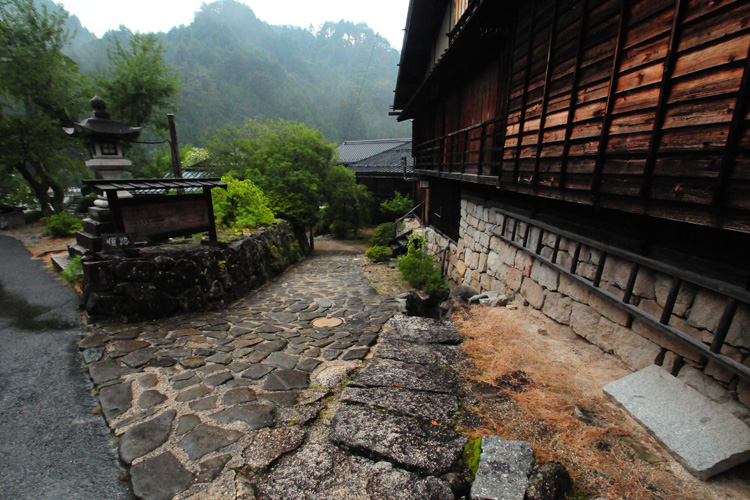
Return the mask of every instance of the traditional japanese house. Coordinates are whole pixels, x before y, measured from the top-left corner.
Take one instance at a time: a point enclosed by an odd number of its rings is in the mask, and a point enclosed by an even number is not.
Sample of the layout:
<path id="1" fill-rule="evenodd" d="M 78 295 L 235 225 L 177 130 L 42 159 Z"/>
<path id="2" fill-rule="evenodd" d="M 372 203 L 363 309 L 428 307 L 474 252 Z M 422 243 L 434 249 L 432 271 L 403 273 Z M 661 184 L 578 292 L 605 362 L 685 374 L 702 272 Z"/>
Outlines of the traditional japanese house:
<path id="1" fill-rule="evenodd" d="M 750 405 L 750 192 L 750 56 L 750 2 L 735 0 L 411 0 L 393 108 L 399 120 L 413 120 L 415 171 L 425 189 L 423 219 L 435 252 L 448 248 L 448 275 L 454 283 L 519 293 L 528 303 L 619 357 L 634 369 L 656 363 L 678 376 L 733 391 L 745 405 Z"/>
<path id="2" fill-rule="evenodd" d="M 414 199 L 416 190 L 413 166 L 412 143 L 410 139 L 384 139 L 380 140 L 348 140 L 337 148 L 342 163 L 355 174 L 356 182 L 367 187 L 378 207 L 381 203 L 394 197 L 397 192 Z M 389 221 L 388 217 L 375 210 L 373 221 L 377 223 Z"/>

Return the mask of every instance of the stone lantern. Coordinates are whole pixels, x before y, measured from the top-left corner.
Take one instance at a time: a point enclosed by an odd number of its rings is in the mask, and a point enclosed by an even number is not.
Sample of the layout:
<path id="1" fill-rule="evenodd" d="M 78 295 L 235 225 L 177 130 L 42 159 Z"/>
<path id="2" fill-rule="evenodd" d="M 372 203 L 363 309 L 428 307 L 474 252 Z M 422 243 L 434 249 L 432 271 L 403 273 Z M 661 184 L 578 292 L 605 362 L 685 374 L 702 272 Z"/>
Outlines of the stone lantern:
<path id="1" fill-rule="evenodd" d="M 91 158 L 84 163 L 94 172 L 96 179 L 116 181 L 120 179 L 123 171 L 132 164 L 124 157 L 121 141 L 137 139 L 142 131 L 141 127 L 131 127 L 110 117 L 105 101 L 98 96 L 90 100 L 93 111 L 90 117 L 64 130 L 68 135 L 85 139 L 90 149 Z M 89 210 L 89 218 L 83 219 L 83 230 L 76 233 L 76 243 L 68 247 L 70 256 L 83 255 L 90 251 L 102 251 L 102 234 L 114 232 L 115 227 L 111 217 L 108 201 L 101 196 Z M 117 195 L 124 198 L 133 197 L 130 193 L 118 190 Z"/>
<path id="2" fill-rule="evenodd" d="M 123 171 L 131 165 L 131 161 L 124 158 L 121 144 L 122 140 L 136 140 L 142 131 L 142 127 L 133 127 L 111 118 L 107 110 L 106 102 L 97 95 L 90 100 L 93 111 L 90 117 L 63 130 L 70 136 L 84 138 L 88 143 L 92 157 L 84 163 L 94 172 L 96 179 L 115 180 L 120 179 Z M 97 204 L 101 206 L 107 204 L 101 200 Z M 125 192 L 123 196 L 129 196 Z"/>

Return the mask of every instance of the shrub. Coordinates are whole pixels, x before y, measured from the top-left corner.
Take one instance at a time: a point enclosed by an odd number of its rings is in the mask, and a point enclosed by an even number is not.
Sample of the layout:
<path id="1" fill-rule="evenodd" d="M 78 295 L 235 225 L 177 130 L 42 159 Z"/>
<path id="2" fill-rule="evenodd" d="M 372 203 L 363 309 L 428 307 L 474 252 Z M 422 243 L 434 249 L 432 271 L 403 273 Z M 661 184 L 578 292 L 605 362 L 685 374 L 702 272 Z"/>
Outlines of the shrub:
<path id="1" fill-rule="evenodd" d="M 46 226 L 43 234 L 54 237 L 67 237 L 73 235 L 78 230 L 82 229 L 82 225 L 81 220 L 64 212 L 61 212 L 41 219 Z"/>
<path id="2" fill-rule="evenodd" d="M 237 180 L 228 175 L 221 179 L 228 185 L 227 190 L 217 189 L 213 191 L 213 204 L 216 221 L 226 228 L 255 228 L 269 225 L 275 221 L 275 217 L 269 206 L 263 191 L 250 180 Z"/>
<path id="3" fill-rule="evenodd" d="M 446 298 L 449 292 L 449 288 L 437 265 L 435 257 L 425 252 L 425 239 L 419 235 L 412 235 L 407 246 L 407 254 L 399 258 L 399 263 L 398 265 L 402 278 L 412 286 L 438 298 Z"/>
<path id="4" fill-rule="evenodd" d="M 31 210 L 33 211 L 24 212 L 24 222 L 27 224 L 32 224 L 37 222 L 41 220 L 43 216 L 41 211 L 37 210 Z"/>
<path id="5" fill-rule="evenodd" d="M 83 274 L 81 258 L 80 256 L 75 256 L 70 261 L 68 265 L 61 273 L 62 280 L 70 286 L 74 288 L 78 285 L 82 284 L 83 280 Z"/>
<path id="6" fill-rule="evenodd" d="M 413 202 L 411 198 L 403 195 L 397 191 L 394 198 L 382 202 L 380 206 L 382 211 L 389 216 L 399 217 L 405 214 L 413 208 Z"/>
<path id="7" fill-rule="evenodd" d="M 354 226 L 350 223 L 345 220 L 340 219 L 336 219 L 330 224 L 329 228 L 331 232 L 335 237 L 339 239 L 343 239 L 347 237 L 354 230 Z"/>
<path id="8" fill-rule="evenodd" d="M 91 206 L 94 206 L 94 202 L 99 198 L 95 193 L 90 193 L 79 200 L 76 206 L 76 213 L 85 214 Z"/>
<path id="9" fill-rule="evenodd" d="M 374 230 L 370 241 L 372 246 L 387 246 L 392 239 L 396 237 L 396 228 L 395 224 L 391 223 L 383 223 L 376 227 Z"/>
<path id="10" fill-rule="evenodd" d="M 375 263 L 382 262 L 390 260 L 391 254 L 391 250 L 389 247 L 376 245 L 371 247 L 366 251 L 365 255 L 370 261 Z"/>

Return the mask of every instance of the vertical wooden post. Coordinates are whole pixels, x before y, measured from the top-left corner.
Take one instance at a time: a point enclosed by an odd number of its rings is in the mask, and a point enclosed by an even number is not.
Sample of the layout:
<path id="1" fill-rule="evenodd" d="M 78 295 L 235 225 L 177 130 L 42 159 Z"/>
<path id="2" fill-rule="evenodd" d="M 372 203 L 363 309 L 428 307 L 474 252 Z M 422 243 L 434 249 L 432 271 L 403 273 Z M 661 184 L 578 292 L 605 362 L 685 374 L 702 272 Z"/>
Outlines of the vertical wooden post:
<path id="1" fill-rule="evenodd" d="M 495 122 L 493 128 L 494 132 L 493 137 L 493 145 L 495 150 L 492 155 L 493 161 L 493 172 L 497 172 L 497 186 L 499 189 L 502 185 L 502 177 L 505 167 L 505 151 L 506 147 L 505 143 L 507 138 L 508 117 L 511 99 L 511 87 L 513 68 L 513 49 L 515 45 L 517 29 L 513 29 L 507 49 L 504 50 L 502 58 L 498 68 L 499 73 L 498 78 L 498 87 L 504 94 L 498 95 L 496 116 L 501 116 L 501 120 Z M 509 30 L 518 23 L 518 14 L 514 14 L 513 22 L 506 24 Z M 494 166 L 494 160 L 499 154 L 499 167 Z M 500 134 L 496 133 L 500 126 Z"/>
<path id="2" fill-rule="evenodd" d="M 578 88 L 580 80 L 580 71 L 583 54 L 588 21 L 588 0 L 582 0 L 582 13 L 580 29 L 577 44 L 575 63 L 571 87 L 571 92 L 568 107 L 568 113 L 561 160 L 560 175 L 558 185 L 560 189 L 564 189 L 565 186 L 573 126 L 575 114 L 575 110 L 578 99 Z"/>
<path id="3" fill-rule="evenodd" d="M 610 82 L 605 110 L 599 144 L 598 146 L 591 188 L 591 196 L 594 203 L 598 200 L 604 163 L 609 140 L 609 133 L 612 120 L 612 114 L 615 103 L 615 97 L 620 70 L 622 49 L 627 31 L 628 13 L 628 0 L 622 0 L 617 39 L 613 60 Z"/>
<path id="4" fill-rule="evenodd" d="M 745 60 L 745 66 L 740 86 L 738 90 L 737 100 L 735 106 L 726 144 L 723 151 L 720 169 L 712 200 L 712 206 L 719 209 L 723 200 L 723 196 L 729 183 L 736 161 L 737 150 L 743 131 L 745 117 L 747 113 L 748 104 L 750 104 L 750 82 L 750 47 Z"/>
<path id="5" fill-rule="evenodd" d="M 513 175 L 513 184 L 519 183 L 519 170 L 520 156 L 522 148 L 523 134 L 524 125 L 526 114 L 526 110 L 528 102 L 528 91 L 531 75 L 530 76 L 533 53 L 533 45 L 534 33 L 536 26 L 537 0 L 532 0 L 530 25 L 529 30 L 529 37 L 526 60 L 526 69 L 520 114 L 519 121 L 519 127 L 517 139 L 516 152 Z"/>
<path id="6" fill-rule="evenodd" d="M 600 285 L 604 270 L 607 260 L 608 255 L 606 252 L 602 251 L 597 269 L 593 283 L 594 287 L 599 287 Z"/>
<path id="7" fill-rule="evenodd" d="M 178 143 L 174 118 L 174 114 L 167 114 L 168 120 L 170 136 L 170 146 L 175 178 L 180 179 L 182 178 L 182 169 Z"/>
<path id="8" fill-rule="evenodd" d="M 642 180 L 639 196 L 643 198 L 648 198 L 650 194 L 650 189 L 658 151 L 663 134 L 663 126 L 666 114 L 669 97 L 671 90 L 671 81 L 676 61 L 681 31 L 681 22 L 686 1 L 676 0 L 667 52 L 665 57 L 657 107 L 652 131 L 649 143 L 649 149 Z"/>
<path id="9" fill-rule="evenodd" d="M 556 264 L 557 259 L 559 252 L 561 240 L 561 235 L 557 233 L 556 237 L 552 255 L 551 262 L 554 264 Z"/>
<path id="10" fill-rule="evenodd" d="M 477 172 L 478 177 L 483 175 L 483 170 L 484 152 L 486 139 L 487 127 L 487 122 L 483 122 L 481 126 L 480 133 L 480 138 L 478 155 Z"/>
<path id="11" fill-rule="evenodd" d="M 534 186 L 538 185 L 539 170 L 543 145 L 544 129 L 546 122 L 547 107 L 549 96 L 549 87 L 552 70 L 551 66 L 552 58 L 555 48 L 555 39 L 557 27 L 559 4 L 559 0 L 555 0 L 553 10 L 552 23 L 550 29 L 550 36 L 548 44 L 547 59 L 545 74 L 539 130 L 537 140 L 536 156 L 534 166 L 534 172 L 532 178 L 532 182 Z"/>
<path id="12" fill-rule="evenodd" d="M 182 177 L 182 169 L 178 143 L 174 118 L 174 114 L 167 114 L 170 136 L 170 147 L 175 178 L 180 180 Z M 184 194 L 185 192 L 183 188 L 178 188 L 178 194 Z"/>
<path id="13" fill-rule="evenodd" d="M 660 323 L 665 325 L 668 324 L 678 297 L 679 292 L 682 284 L 682 279 L 678 278 L 675 278 L 670 289 L 663 311 L 661 316 Z"/>
<path id="14" fill-rule="evenodd" d="M 716 353 L 720 353 L 733 319 L 738 307 L 738 300 L 730 296 L 726 305 L 715 334 L 709 351 Z"/>
<path id="15" fill-rule="evenodd" d="M 209 231 L 209 241 L 217 241 L 217 235 L 216 228 L 215 215 L 213 209 L 211 191 L 211 187 L 207 186 L 203 186 L 203 197 L 205 201 L 209 218 L 209 222 L 210 226 Z"/>
<path id="16" fill-rule="evenodd" d="M 636 263 L 632 263 L 628 281 L 622 301 L 623 303 L 628 304 L 632 297 L 634 288 L 640 268 L 640 264 Z"/>
<path id="17" fill-rule="evenodd" d="M 579 260 L 582 247 L 582 246 L 581 242 L 577 242 L 570 268 L 570 273 L 575 275 L 577 270 Z"/>
<path id="18" fill-rule="evenodd" d="M 120 201 L 117 190 L 113 190 L 105 192 L 107 200 L 112 216 L 116 229 L 116 233 L 125 233 L 124 228 L 124 223 L 122 213 L 122 209 Z"/>

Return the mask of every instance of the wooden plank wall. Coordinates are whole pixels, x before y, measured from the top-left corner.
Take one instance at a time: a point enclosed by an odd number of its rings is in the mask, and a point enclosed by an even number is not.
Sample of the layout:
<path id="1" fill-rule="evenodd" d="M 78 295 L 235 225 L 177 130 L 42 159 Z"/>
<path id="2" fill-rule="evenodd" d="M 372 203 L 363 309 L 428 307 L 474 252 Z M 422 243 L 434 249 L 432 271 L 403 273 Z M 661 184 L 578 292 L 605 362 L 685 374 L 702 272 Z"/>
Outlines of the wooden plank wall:
<path id="1" fill-rule="evenodd" d="M 462 117 L 441 120 L 445 134 L 487 120 L 489 111 L 507 110 L 507 122 L 500 142 L 500 163 L 492 166 L 501 188 L 510 190 L 750 232 L 750 112 L 749 99 L 750 2 L 743 0 L 531 0 L 516 19 L 510 60 L 503 74 L 496 76 L 491 71 L 477 72 L 464 86 L 458 103 L 454 92 L 444 111 Z M 488 96 L 487 84 L 502 95 L 503 78 L 508 78 L 508 97 L 504 107 Z"/>
<path id="2" fill-rule="evenodd" d="M 469 0 L 453 0 L 453 11 L 454 9 L 453 15 L 454 25 L 457 20 L 460 19 L 468 7 L 469 3 Z"/>
<path id="3" fill-rule="evenodd" d="M 724 159 L 750 47 L 750 3 L 745 1 L 687 0 L 555 0 L 539 2 L 533 15 L 528 10 L 515 33 L 509 109 L 501 183 L 562 191 L 557 196 L 582 201 L 617 200 L 618 205 L 626 208 L 630 197 L 635 211 L 644 199 L 662 202 L 665 211 L 668 203 L 750 210 L 750 165 L 747 160 L 749 142 L 747 104 L 736 124 L 735 157 Z M 723 168 L 729 181 L 719 186 Z"/>

